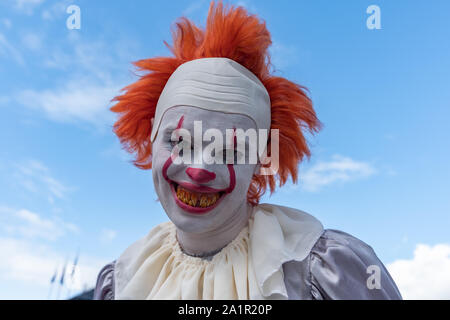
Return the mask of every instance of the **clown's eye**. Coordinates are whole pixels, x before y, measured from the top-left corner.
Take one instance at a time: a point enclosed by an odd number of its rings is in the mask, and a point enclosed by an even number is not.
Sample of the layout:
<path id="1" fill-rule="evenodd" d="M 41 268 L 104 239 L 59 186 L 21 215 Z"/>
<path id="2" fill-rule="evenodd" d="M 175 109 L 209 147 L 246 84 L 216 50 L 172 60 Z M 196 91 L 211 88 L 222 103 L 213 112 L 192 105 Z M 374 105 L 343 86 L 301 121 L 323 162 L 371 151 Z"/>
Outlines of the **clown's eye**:
<path id="1" fill-rule="evenodd" d="M 173 147 L 183 141 L 183 137 L 181 135 L 178 140 L 178 141 L 169 140 L 170 145 Z"/>
<path id="2" fill-rule="evenodd" d="M 224 149 L 220 151 L 219 151 L 217 155 L 213 152 L 213 156 L 217 158 L 222 158 L 223 164 L 237 164 L 242 155 L 240 152 L 235 149 Z M 230 159 L 231 160 L 227 162 L 228 156 Z"/>

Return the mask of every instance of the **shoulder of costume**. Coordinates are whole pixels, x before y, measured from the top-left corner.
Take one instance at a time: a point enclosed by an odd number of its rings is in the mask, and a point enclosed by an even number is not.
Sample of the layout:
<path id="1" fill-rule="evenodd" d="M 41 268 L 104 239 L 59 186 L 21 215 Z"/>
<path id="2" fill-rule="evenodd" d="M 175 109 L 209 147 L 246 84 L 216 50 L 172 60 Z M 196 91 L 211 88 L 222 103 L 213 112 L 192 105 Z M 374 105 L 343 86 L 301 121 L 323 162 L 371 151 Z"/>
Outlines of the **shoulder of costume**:
<path id="1" fill-rule="evenodd" d="M 360 299 L 382 300 L 387 299 L 402 299 L 402 296 L 388 270 L 376 254 L 372 247 L 363 241 L 352 235 L 338 230 L 326 229 L 314 247 L 309 261 L 313 296 L 321 296 L 326 299 L 343 299 L 347 300 Z M 368 287 L 369 280 L 377 279 L 382 285 L 379 287 L 373 286 L 372 289 Z"/>
<path id="2" fill-rule="evenodd" d="M 255 206 L 253 213 L 253 219 L 262 220 L 272 219 L 274 223 L 279 224 L 283 232 L 284 238 L 292 243 L 296 243 L 303 247 L 302 254 L 303 255 L 310 251 L 322 235 L 326 233 L 322 223 L 314 216 L 302 210 L 285 206 L 266 203 L 263 203 Z"/>
<path id="3" fill-rule="evenodd" d="M 253 212 L 249 225 L 250 252 L 251 260 L 255 269 L 255 276 L 262 295 L 265 297 L 282 297 L 287 298 L 288 296 L 285 285 L 281 285 L 283 277 L 283 264 L 292 261 L 303 261 L 309 256 L 313 248 L 324 232 L 323 226 L 319 220 L 307 213 L 297 209 L 278 205 L 268 204 L 260 204 L 255 206 Z"/>

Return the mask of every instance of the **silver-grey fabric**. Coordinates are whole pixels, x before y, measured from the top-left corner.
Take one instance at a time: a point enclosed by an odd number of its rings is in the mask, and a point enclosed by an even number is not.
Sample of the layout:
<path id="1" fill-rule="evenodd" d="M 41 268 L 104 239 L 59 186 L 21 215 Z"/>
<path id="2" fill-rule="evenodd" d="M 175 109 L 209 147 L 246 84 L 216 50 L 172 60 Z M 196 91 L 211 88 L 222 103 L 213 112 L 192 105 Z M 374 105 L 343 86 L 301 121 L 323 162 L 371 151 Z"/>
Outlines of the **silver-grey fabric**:
<path id="1" fill-rule="evenodd" d="M 296 300 L 347 300 L 374 299 L 378 300 L 391 299 L 395 300 L 402 299 L 401 294 L 386 268 L 376 255 L 372 248 L 362 241 L 344 232 L 329 229 L 324 231 L 307 257 L 301 261 L 290 261 L 283 264 L 284 279 L 289 299 Z M 94 295 L 95 300 L 114 300 L 114 261 L 104 267 L 100 272 L 98 277 Z M 380 286 L 370 289 L 367 283 L 372 273 L 370 266 L 375 266 L 375 270 L 380 270 Z"/>
<path id="2" fill-rule="evenodd" d="M 94 292 L 94 300 L 114 300 L 114 269 L 115 261 L 110 263 L 103 267 L 99 273 L 97 280 L 96 286 Z"/>

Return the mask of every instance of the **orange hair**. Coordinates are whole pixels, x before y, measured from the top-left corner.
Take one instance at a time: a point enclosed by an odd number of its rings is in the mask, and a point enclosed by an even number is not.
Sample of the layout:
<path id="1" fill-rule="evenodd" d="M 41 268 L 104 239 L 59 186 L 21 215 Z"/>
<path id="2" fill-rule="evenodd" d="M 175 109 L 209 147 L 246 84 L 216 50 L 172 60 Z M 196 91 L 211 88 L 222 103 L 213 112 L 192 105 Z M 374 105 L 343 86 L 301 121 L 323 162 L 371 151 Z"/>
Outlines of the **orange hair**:
<path id="1" fill-rule="evenodd" d="M 268 187 L 273 194 L 278 179 L 280 186 L 284 185 L 290 175 L 294 183 L 297 183 L 298 165 L 305 156 L 310 157 L 310 151 L 302 131 L 305 129 L 312 133 L 317 132 L 320 128 L 320 123 L 317 118 L 310 99 L 305 92 L 305 88 L 284 78 L 271 75 L 268 48 L 271 44 L 271 37 L 264 22 L 259 20 L 257 16 L 248 14 L 244 7 L 224 7 L 221 1 L 216 5 L 213 0 L 210 5 L 206 28 L 202 30 L 185 17 L 180 18 L 173 33 L 173 46 L 166 44 L 172 53 L 173 57 L 159 57 L 141 60 L 134 63 L 137 68 L 145 73 L 139 80 L 123 89 L 125 93 L 113 99 L 118 102 L 110 109 L 114 112 L 119 113 L 120 117 L 114 125 L 114 130 L 126 150 L 137 155 L 133 164 L 142 169 L 150 169 L 152 152 L 150 137 L 158 99 L 168 79 L 181 64 L 195 59 L 213 57 L 224 57 L 234 60 L 254 73 L 263 83 L 269 94 L 271 102 L 271 128 L 279 130 L 279 169 L 275 176 L 254 175 L 246 197 L 251 204 L 256 205 Z M 270 155 L 270 136 L 268 146 L 268 155 Z"/>

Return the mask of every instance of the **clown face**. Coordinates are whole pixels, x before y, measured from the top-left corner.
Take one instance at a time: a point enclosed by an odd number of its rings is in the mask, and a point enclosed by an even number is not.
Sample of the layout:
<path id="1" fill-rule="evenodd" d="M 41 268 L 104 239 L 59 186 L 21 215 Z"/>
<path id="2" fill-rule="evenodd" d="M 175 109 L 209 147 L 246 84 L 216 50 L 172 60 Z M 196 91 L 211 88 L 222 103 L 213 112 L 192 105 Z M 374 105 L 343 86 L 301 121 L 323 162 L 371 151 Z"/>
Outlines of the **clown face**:
<path id="1" fill-rule="evenodd" d="M 229 148 L 226 143 L 227 139 L 226 130 L 246 129 L 256 129 L 256 124 L 250 117 L 238 114 L 230 114 L 187 106 L 178 106 L 168 109 L 162 118 L 157 135 L 152 145 L 152 171 L 155 189 L 162 205 L 168 216 L 178 229 L 192 233 L 200 233 L 213 231 L 229 223 L 241 210 L 247 210 L 247 192 L 253 175 L 259 168 L 258 164 L 251 164 L 247 161 L 243 164 L 211 163 L 205 160 L 211 157 L 211 149 L 206 147 L 212 142 L 203 141 L 203 132 L 212 129 L 222 133 L 224 149 Z M 191 145 L 197 144 L 203 147 L 191 152 L 203 153 L 198 156 L 199 162 L 176 162 L 173 153 L 174 144 L 172 136 L 176 129 L 182 129 L 187 130 L 192 138 Z M 201 122 L 202 130 L 201 141 L 194 141 L 199 137 L 194 134 L 194 122 Z M 246 144 L 246 155 L 249 149 Z M 195 155 L 191 155 L 193 160 Z"/>

